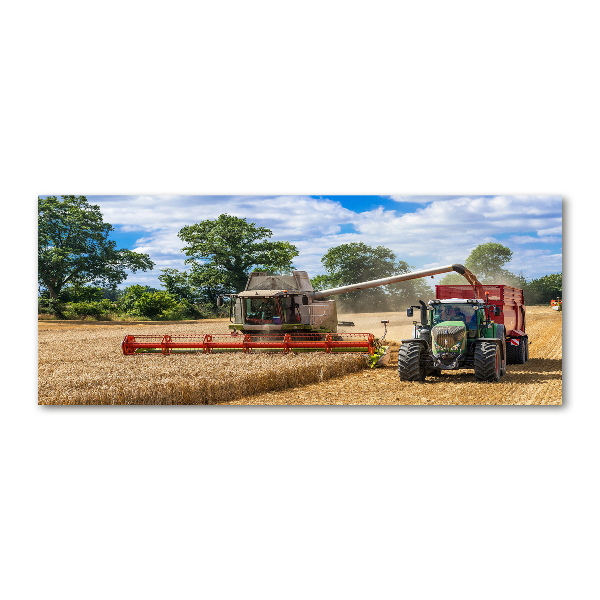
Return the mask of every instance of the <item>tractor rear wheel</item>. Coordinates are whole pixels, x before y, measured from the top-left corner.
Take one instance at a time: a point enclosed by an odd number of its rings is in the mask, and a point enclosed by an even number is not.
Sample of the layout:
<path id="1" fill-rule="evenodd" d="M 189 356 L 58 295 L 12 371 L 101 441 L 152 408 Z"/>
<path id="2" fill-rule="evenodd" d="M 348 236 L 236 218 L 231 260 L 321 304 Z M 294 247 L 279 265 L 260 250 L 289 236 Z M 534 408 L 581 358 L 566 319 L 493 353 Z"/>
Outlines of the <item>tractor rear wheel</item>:
<path id="1" fill-rule="evenodd" d="M 425 381 L 426 371 L 422 363 L 421 356 L 423 348 L 421 343 L 408 342 L 401 345 L 398 354 L 398 372 L 401 381 L 417 381 L 421 382 Z"/>
<path id="2" fill-rule="evenodd" d="M 474 356 L 474 366 L 475 376 L 478 381 L 483 381 L 498 382 L 501 374 L 501 358 L 499 345 L 494 342 L 481 342 L 475 347 Z"/>

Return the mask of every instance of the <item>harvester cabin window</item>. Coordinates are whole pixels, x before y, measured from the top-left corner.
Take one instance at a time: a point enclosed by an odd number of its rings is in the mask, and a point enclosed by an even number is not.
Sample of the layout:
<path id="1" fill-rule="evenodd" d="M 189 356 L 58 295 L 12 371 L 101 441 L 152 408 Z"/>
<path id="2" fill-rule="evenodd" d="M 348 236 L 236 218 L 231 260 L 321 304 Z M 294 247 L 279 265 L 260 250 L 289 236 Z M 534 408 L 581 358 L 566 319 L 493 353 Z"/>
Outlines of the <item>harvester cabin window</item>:
<path id="1" fill-rule="evenodd" d="M 273 318 L 276 314 L 276 310 L 275 303 L 273 298 L 247 298 L 245 304 L 245 322 L 251 324 L 273 323 Z"/>
<path id="2" fill-rule="evenodd" d="M 247 298 L 245 301 L 245 322 L 248 324 L 267 324 L 271 323 L 275 324 L 294 323 L 299 322 L 300 318 L 298 311 L 298 307 L 291 297 L 278 297 L 274 298 Z"/>
<path id="3" fill-rule="evenodd" d="M 477 312 L 473 305 L 459 304 L 461 305 L 445 304 L 439 304 L 434 307 L 433 326 L 446 321 L 461 321 L 470 329 L 475 329 L 477 326 Z"/>

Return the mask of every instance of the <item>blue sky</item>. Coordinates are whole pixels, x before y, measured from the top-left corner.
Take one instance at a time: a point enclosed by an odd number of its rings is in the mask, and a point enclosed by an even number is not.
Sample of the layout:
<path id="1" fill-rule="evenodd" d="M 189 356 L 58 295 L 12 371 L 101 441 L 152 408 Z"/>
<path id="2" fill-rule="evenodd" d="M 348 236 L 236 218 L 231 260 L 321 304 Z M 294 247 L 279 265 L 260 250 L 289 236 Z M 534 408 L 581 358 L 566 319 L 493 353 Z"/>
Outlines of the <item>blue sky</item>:
<path id="1" fill-rule="evenodd" d="M 87 196 L 90 203 L 99 205 L 105 220 L 115 228 L 112 237 L 119 247 L 148 253 L 156 265 L 152 272 L 130 274 L 124 285 L 139 284 L 161 287 L 158 278 L 161 268 L 187 269 L 181 249 L 183 244 L 176 235 L 181 227 L 225 213 L 241 217 L 273 231 L 272 240 L 286 240 L 297 246 L 300 255 L 293 261 L 296 268 L 307 271 L 311 277 L 324 272 L 320 260 L 329 247 L 350 242 L 363 242 L 373 246 L 382 245 L 394 251 L 397 257 L 418 269 L 464 262 L 471 250 L 481 243 L 499 242 L 513 250 L 513 257 L 507 268 L 516 273 L 522 272 L 528 279 L 562 271 L 562 198 L 558 196 L 509 195 L 463 196 L 361 196 L 319 195 L 221 196 L 130 195 L 126 196 Z"/>

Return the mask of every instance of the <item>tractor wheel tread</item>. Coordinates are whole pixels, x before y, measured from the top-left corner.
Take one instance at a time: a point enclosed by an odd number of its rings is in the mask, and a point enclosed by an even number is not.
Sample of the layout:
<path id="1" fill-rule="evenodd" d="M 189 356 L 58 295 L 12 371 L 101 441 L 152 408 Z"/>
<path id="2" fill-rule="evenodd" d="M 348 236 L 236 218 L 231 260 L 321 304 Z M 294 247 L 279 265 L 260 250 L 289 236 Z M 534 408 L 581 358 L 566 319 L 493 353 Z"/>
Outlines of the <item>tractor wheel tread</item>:
<path id="1" fill-rule="evenodd" d="M 421 382 L 425 380 L 425 369 L 421 363 L 421 356 L 422 348 L 420 343 L 405 343 L 400 346 L 398 353 L 398 371 L 400 380 L 407 381 L 419 381 Z"/>
<path id="2" fill-rule="evenodd" d="M 475 376 L 478 381 L 492 381 L 497 382 L 500 378 L 500 362 L 501 358 L 499 349 L 496 343 L 492 342 L 483 342 L 476 345 L 474 353 L 474 366 Z"/>

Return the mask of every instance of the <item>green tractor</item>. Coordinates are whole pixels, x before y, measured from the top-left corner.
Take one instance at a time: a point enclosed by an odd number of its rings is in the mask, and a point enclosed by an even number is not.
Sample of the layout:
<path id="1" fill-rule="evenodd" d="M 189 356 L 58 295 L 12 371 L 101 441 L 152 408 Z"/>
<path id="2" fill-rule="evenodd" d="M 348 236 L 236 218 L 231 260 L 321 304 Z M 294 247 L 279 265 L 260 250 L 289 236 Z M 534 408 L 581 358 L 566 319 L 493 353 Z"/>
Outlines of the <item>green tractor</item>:
<path id="1" fill-rule="evenodd" d="M 402 341 L 398 356 L 398 369 L 400 380 L 424 382 L 426 375 L 439 375 L 443 370 L 474 369 L 476 381 L 484 381 L 497 382 L 506 371 L 506 341 L 505 326 L 492 321 L 491 316 L 499 316 L 502 312 L 500 306 L 488 304 L 482 300 L 453 298 L 444 300 L 432 300 L 427 305 L 421 300 L 419 306 L 411 306 L 407 311 L 407 316 L 412 317 L 414 308 L 420 309 L 421 315 L 420 323 L 414 322 L 415 328 L 411 339 Z"/>

